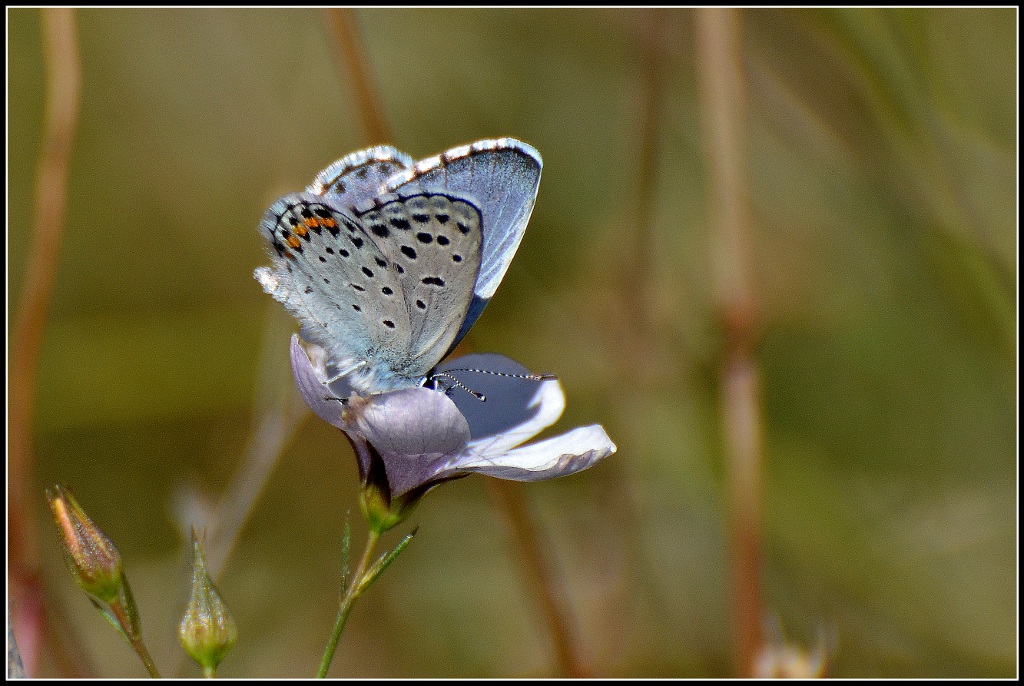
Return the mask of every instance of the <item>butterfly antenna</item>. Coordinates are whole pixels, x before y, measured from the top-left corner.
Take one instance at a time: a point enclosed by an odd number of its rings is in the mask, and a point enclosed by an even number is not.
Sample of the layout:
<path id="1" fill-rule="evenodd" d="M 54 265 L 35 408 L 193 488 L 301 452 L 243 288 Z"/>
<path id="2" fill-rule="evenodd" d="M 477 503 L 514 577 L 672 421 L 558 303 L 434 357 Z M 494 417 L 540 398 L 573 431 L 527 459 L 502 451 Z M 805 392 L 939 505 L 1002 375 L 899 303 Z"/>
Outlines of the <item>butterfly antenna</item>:
<path id="1" fill-rule="evenodd" d="M 472 390 L 456 378 L 445 371 L 430 376 L 428 380 L 432 381 L 439 378 L 444 378 L 450 381 L 453 385 L 448 389 L 458 387 L 484 403 L 486 400 L 486 396 L 479 392 Z M 451 370 L 454 371 L 465 371 L 463 370 Z"/>
<path id="2" fill-rule="evenodd" d="M 558 378 L 554 375 L 550 374 L 535 374 L 529 373 L 525 374 L 513 373 L 509 373 L 490 370 L 471 368 L 460 368 L 456 369 L 450 369 L 442 374 L 446 375 L 450 372 L 467 372 L 485 374 L 504 377 L 535 381 L 551 380 Z"/>
<path id="3" fill-rule="evenodd" d="M 478 400 L 486 401 L 486 396 L 482 393 L 472 390 L 450 373 L 455 372 L 466 372 L 483 374 L 534 381 L 541 381 L 555 379 L 556 377 L 550 374 L 531 374 L 510 373 L 474 368 L 458 368 L 456 369 L 451 369 L 431 375 L 428 380 L 433 381 L 439 378 L 444 378 L 451 382 L 452 386 L 448 389 L 457 387 L 476 397 Z"/>

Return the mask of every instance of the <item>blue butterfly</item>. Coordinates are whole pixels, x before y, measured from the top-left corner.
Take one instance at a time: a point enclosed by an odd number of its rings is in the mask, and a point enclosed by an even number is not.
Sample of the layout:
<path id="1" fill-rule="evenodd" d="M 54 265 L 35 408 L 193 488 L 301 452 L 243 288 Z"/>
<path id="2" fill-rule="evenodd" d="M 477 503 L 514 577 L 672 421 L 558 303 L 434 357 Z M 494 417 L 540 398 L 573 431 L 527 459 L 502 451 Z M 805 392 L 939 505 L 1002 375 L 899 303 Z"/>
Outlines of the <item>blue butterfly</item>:
<path id="1" fill-rule="evenodd" d="M 422 385 L 434 367 L 458 344 L 484 309 L 504 275 L 520 243 L 535 202 L 542 166 L 541 156 L 532 146 L 510 138 L 474 142 L 417 162 L 389 145 L 353 152 L 322 171 L 305 191 L 286 195 L 271 204 L 259 226 L 271 248 L 272 267 L 256 268 L 254 275 L 266 292 L 285 305 L 301 321 L 303 337 L 326 351 L 328 368 L 363 395 Z"/>

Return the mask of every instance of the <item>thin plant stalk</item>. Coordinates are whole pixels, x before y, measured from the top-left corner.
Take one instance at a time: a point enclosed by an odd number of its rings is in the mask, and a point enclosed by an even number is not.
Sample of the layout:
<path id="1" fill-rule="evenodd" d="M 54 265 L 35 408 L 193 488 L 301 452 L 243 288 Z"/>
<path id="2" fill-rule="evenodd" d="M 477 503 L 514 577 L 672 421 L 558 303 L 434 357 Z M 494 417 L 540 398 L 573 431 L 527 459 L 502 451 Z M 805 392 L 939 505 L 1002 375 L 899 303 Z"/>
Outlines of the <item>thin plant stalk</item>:
<path id="1" fill-rule="evenodd" d="M 354 95 L 354 99 L 359 111 L 359 118 L 363 126 L 365 139 L 372 145 L 384 144 L 392 141 L 392 135 L 381 96 L 376 84 L 365 49 L 360 39 L 357 20 L 353 8 L 332 8 L 327 10 L 330 29 L 334 38 L 332 43 L 336 50 L 338 62 L 348 75 Z"/>
<path id="2" fill-rule="evenodd" d="M 137 622 L 132 621 L 127 610 L 119 600 L 109 605 L 112 614 L 116 619 L 129 643 L 141 660 L 152 678 L 161 678 L 153 660 L 142 638 L 137 629 Z"/>
<path id="3" fill-rule="evenodd" d="M 666 82 L 665 73 L 664 43 L 668 33 L 674 26 L 671 10 L 652 9 L 645 12 L 640 43 L 640 94 L 636 99 L 637 117 L 639 124 L 637 148 L 638 154 L 638 174 L 632 210 L 634 219 L 635 240 L 631 241 L 633 252 L 624 258 L 631 278 L 622 280 L 627 284 L 628 311 L 633 320 L 630 327 L 634 339 L 633 343 L 644 346 L 653 342 L 651 302 L 650 294 L 654 291 L 651 275 L 657 260 L 655 245 L 656 224 L 654 211 L 658 188 L 658 163 L 663 121 L 662 106 Z M 632 354 L 626 356 L 638 367 L 649 366 L 645 349 L 634 349 Z M 629 383 L 635 383 L 642 370 L 634 368 Z"/>
<path id="4" fill-rule="evenodd" d="M 763 646 L 761 583 L 762 551 L 761 531 L 762 425 L 759 398 L 759 372 L 752 355 L 759 335 L 757 304 L 753 294 L 751 244 L 747 199 L 744 87 L 741 27 L 741 15 L 738 9 L 700 9 L 696 14 L 697 55 L 709 190 L 718 306 L 726 337 L 726 349 L 721 371 L 722 419 L 728 476 L 732 614 L 737 676 L 753 677 L 755 661 Z"/>
<path id="5" fill-rule="evenodd" d="M 219 576 L 226 565 L 237 539 L 260 497 L 274 467 L 301 422 L 310 415 L 305 406 L 299 407 L 294 393 L 289 393 L 287 406 L 271 408 L 261 417 L 250 448 L 217 506 L 217 517 L 212 527 L 210 560 L 208 566 L 211 576 Z"/>
<path id="6" fill-rule="evenodd" d="M 259 367 L 259 395 L 266 401 L 257 405 L 266 405 L 251 436 L 249 445 L 242 460 L 217 504 L 212 521 L 207 523 L 208 539 L 206 558 L 206 566 L 212 579 L 219 577 L 225 568 L 239 536 L 261 495 L 278 460 L 299 427 L 311 414 L 299 398 L 289 373 L 286 377 L 277 373 L 280 368 L 280 358 L 274 353 L 281 338 L 279 327 L 267 326 L 264 331 L 262 350 Z"/>
<path id="7" fill-rule="evenodd" d="M 339 609 L 331 635 L 325 649 L 316 678 L 325 678 L 328 671 L 348 617 L 355 602 L 368 585 L 368 579 L 364 578 L 369 567 L 369 562 L 373 555 L 380 537 L 380 532 L 369 530 L 366 545 L 359 563 L 354 573 L 349 577 L 350 581 L 342 597 Z"/>

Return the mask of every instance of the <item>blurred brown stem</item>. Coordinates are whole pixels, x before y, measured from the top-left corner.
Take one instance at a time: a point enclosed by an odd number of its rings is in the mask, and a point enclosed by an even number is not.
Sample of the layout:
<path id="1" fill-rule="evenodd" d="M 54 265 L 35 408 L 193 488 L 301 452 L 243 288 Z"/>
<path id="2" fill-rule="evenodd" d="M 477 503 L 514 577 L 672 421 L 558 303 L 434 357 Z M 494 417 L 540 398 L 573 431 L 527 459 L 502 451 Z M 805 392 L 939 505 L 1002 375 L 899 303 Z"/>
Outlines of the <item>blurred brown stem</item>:
<path id="1" fill-rule="evenodd" d="M 583 678 L 592 676 L 579 655 L 578 644 L 571 625 L 569 607 L 560 576 L 552 570 L 551 556 L 522 492 L 522 487 L 517 483 L 487 478 L 488 490 L 504 515 L 514 540 L 528 588 L 535 590 L 550 631 L 558 663 L 563 676 L 573 678 Z"/>
<path id="2" fill-rule="evenodd" d="M 724 446 L 727 455 L 732 577 L 732 606 L 737 675 L 750 678 L 761 643 L 761 495 L 762 461 L 758 371 L 752 355 L 758 337 L 757 307 L 751 285 L 752 273 L 746 177 L 744 78 L 742 63 L 741 14 L 737 9 L 700 9 L 696 15 L 697 53 L 705 143 L 718 306 L 726 335 L 726 347 L 721 375 Z"/>
<path id="3" fill-rule="evenodd" d="M 297 398 L 297 393 L 289 392 L 280 404 L 270 408 L 262 415 L 244 458 L 224 493 L 218 502 L 210 531 L 207 558 L 207 570 L 211 577 L 216 578 L 221 574 L 227 563 L 240 534 L 261 495 L 278 460 L 302 421 L 309 416 L 308 408 Z"/>
<path id="4" fill-rule="evenodd" d="M 43 50 L 46 75 L 46 92 L 42 144 L 36 176 L 35 201 L 35 220 L 17 312 L 11 334 L 8 395 L 9 426 L 8 449 L 8 570 L 12 617 L 27 672 L 33 676 L 44 624 L 45 604 L 42 597 L 41 562 L 33 498 L 34 492 L 32 427 L 36 397 L 36 382 L 43 335 L 52 297 L 67 205 L 68 172 L 78 112 L 80 85 L 80 68 L 73 10 L 56 8 L 41 9 Z"/>
<path id="5" fill-rule="evenodd" d="M 637 188 L 635 194 L 634 220 L 630 230 L 634 235 L 635 252 L 627 258 L 627 274 L 631 277 L 622 281 L 629 285 L 627 311 L 632 315 L 630 354 L 626 357 L 635 361 L 636 373 L 650 366 L 644 346 L 654 341 L 650 302 L 652 279 L 636 277 L 652 274 L 656 261 L 654 246 L 655 227 L 653 210 L 658 189 L 658 154 L 661 137 L 662 107 L 665 85 L 663 42 L 673 24 L 670 11 L 663 9 L 653 9 L 646 11 L 643 39 L 639 41 L 641 90 L 637 100 L 639 127 Z M 629 374 L 629 383 L 636 383 L 638 374 Z"/>
<path id="6" fill-rule="evenodd" d="M 354 10 L 349 8 L 329 8 L 327 12 L 339 64 L 347 73 L 351 82 L 364 131 L 365 139 L 371 145 L 385 144 L 393 141 L 382 99 L 376 86 L 365 50 L 360 38 Z"/>

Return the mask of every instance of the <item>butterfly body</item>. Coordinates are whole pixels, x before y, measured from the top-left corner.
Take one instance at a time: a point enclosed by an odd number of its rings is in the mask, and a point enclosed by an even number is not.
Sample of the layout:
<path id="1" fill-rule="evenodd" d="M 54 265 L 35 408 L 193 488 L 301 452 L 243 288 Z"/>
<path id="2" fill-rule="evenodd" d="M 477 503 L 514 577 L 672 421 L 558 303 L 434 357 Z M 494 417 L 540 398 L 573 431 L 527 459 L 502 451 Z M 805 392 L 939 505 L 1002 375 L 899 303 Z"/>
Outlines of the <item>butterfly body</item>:
<path id="1" fill-rule="evenodd" d="M 359 393 L 370 394 L 421 385 L 432 368 L 460 341 L 486 305 L 508 267 L 523 234 L 535 200 L 541 169 L 541 158 L 534 148 L 513 139 L 496 139 L 459 147 L 418 162 L 391 147 L 381 146 L 349 154 L 320 173 L 306 191 L 286 195 L 271 204 L 259 227 L 272 249 L 273 266 L 256 269 L 255 276 L 265 289 L 302 321 L 304 337 L 325 349 L 329 365 Z"/>

